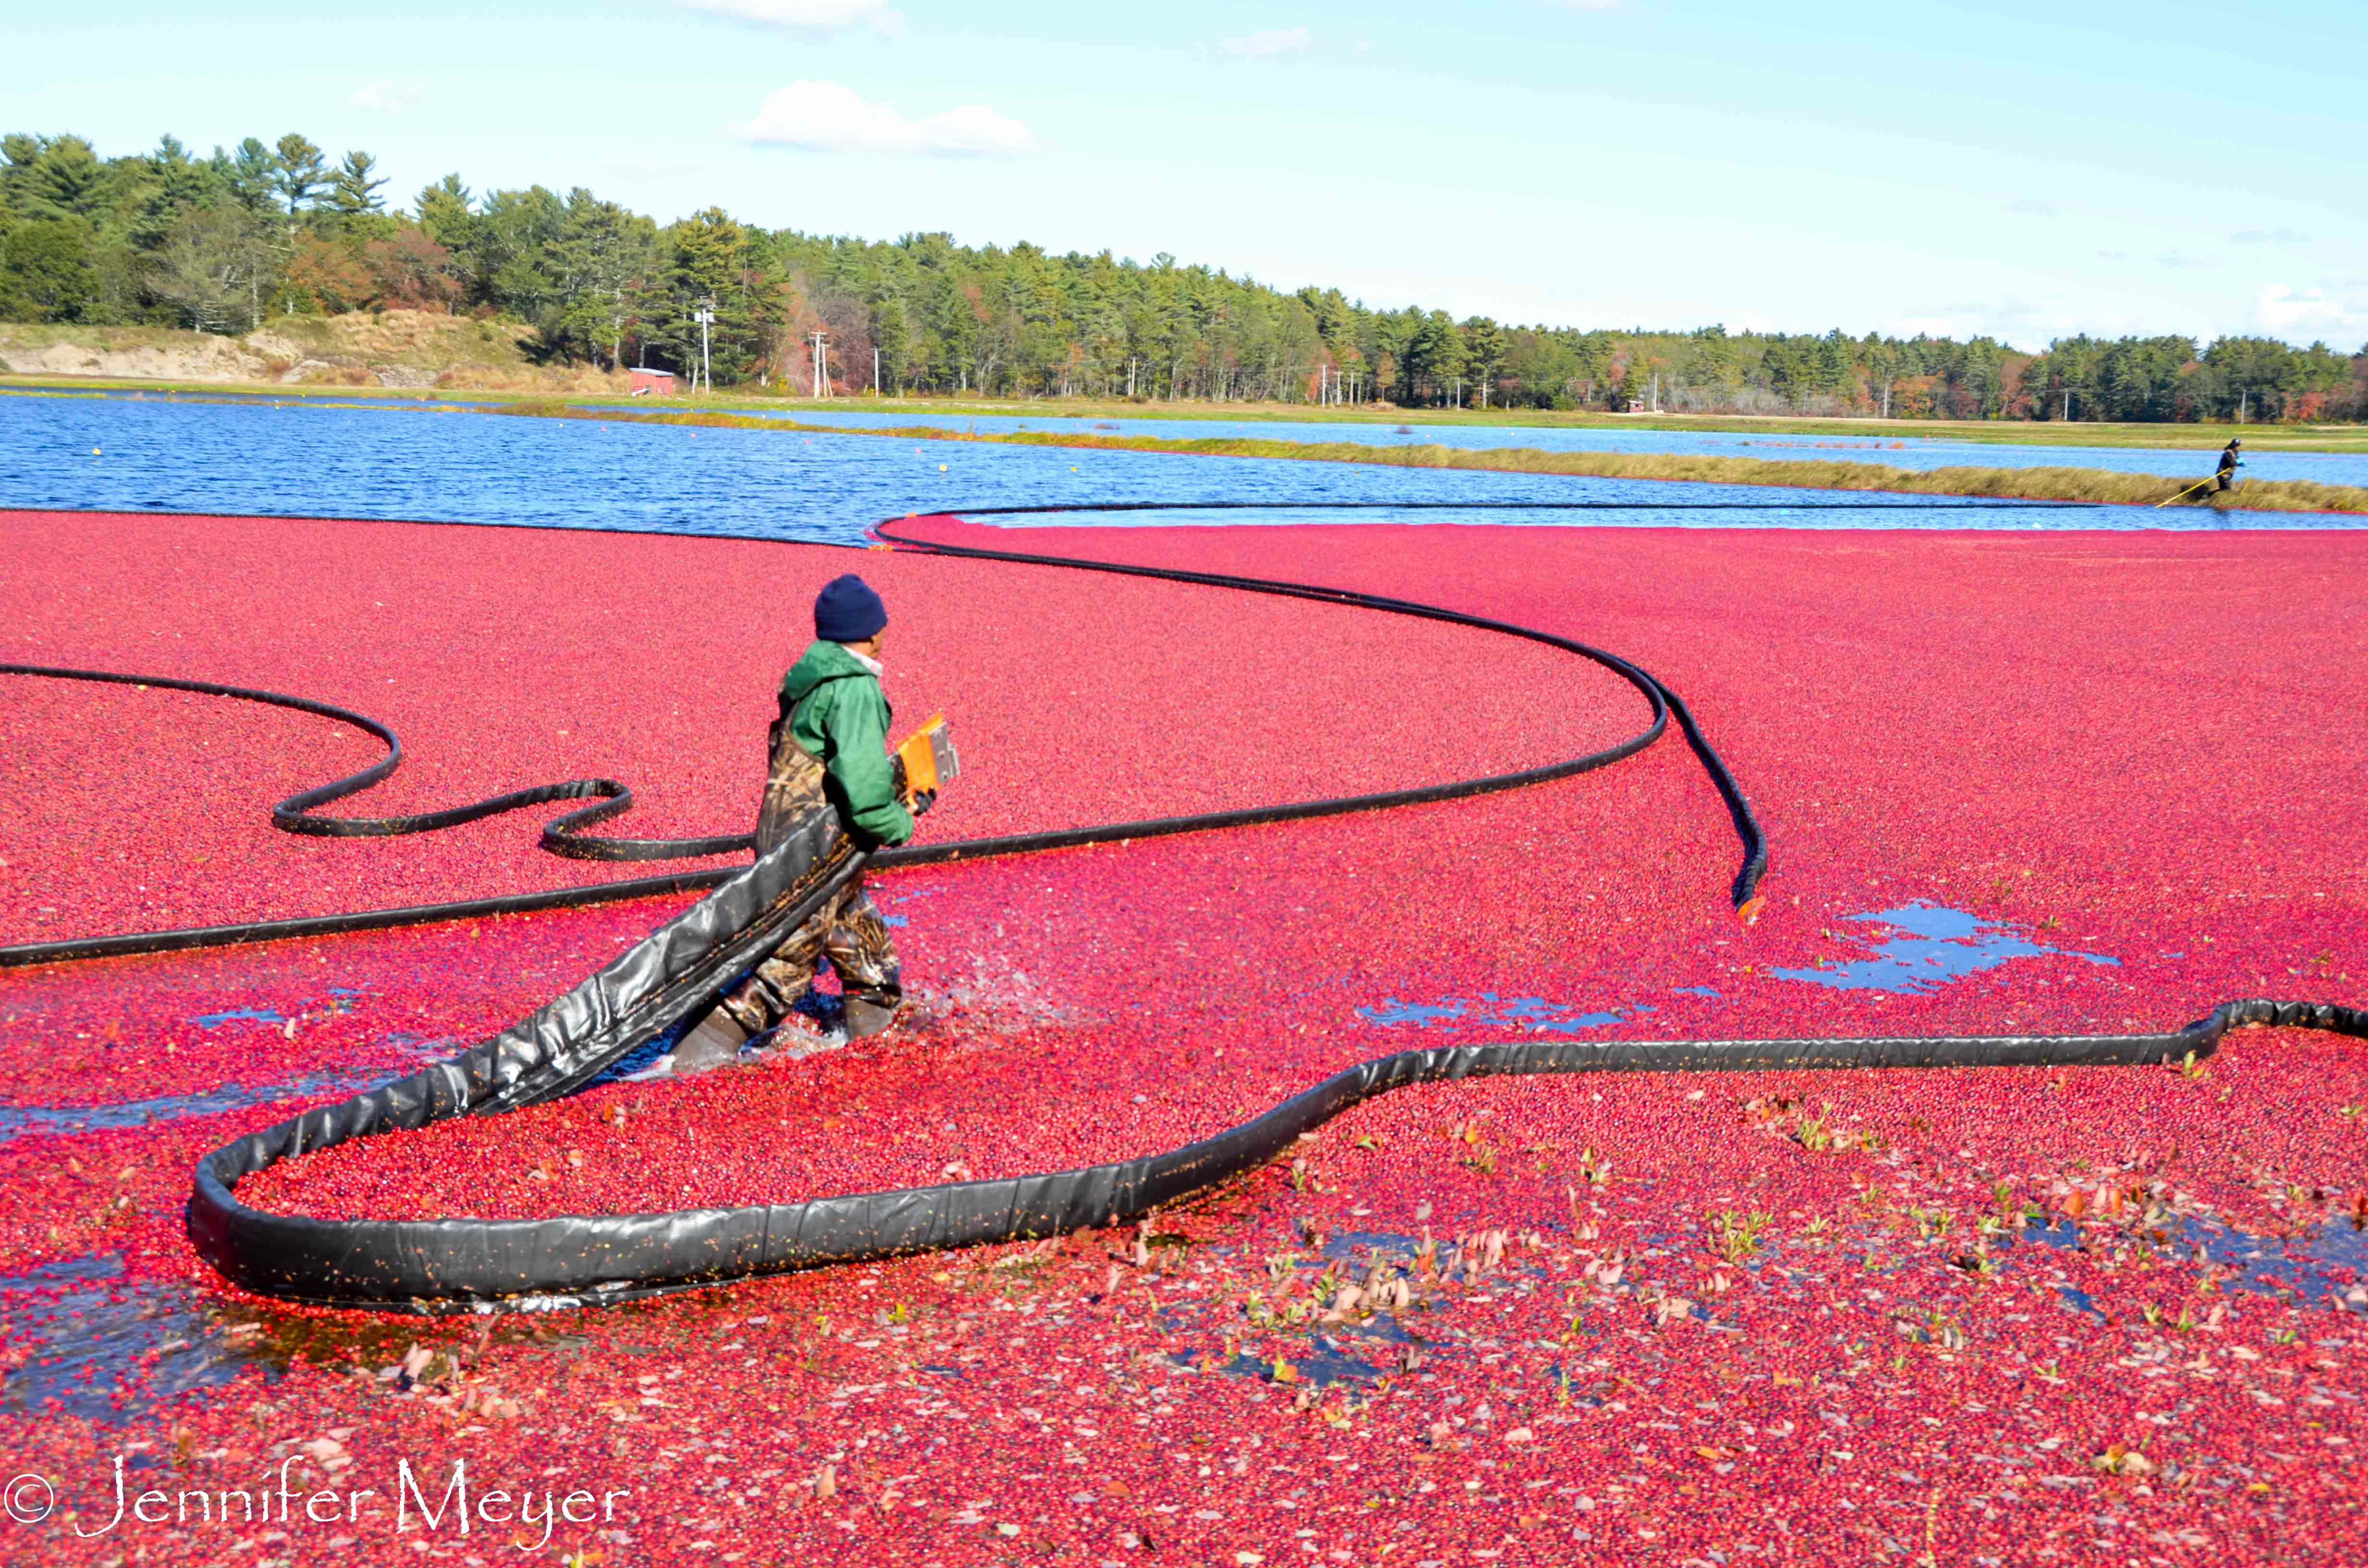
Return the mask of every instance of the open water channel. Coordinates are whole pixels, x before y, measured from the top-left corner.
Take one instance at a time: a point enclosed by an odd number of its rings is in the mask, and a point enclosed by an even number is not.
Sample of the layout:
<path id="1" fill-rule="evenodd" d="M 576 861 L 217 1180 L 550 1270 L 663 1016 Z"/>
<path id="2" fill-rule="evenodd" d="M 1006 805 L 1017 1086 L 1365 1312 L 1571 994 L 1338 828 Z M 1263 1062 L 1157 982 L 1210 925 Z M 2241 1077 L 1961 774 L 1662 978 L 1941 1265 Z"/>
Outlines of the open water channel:
<path id="1" fill-rule="evenodd" d="M 2220 528 L 2351 526 L 2343 517 L 2131 507 L 1999 506 L 1935 497 L 1034 448 L 833 435 L 508 417 L 453 405 L 335 401 L 0 395 L 0 506 L 380 517 L 856 541 L 871 523 L 908 513 L 1007 506 L 1147 502 L 1266 502 L 1274 508 L 1222 513 L 1087 514 L 1076 521 L 1280 523 L 1307 520 L 1292 503 L 1378 503 L 1385 509 L 1334 516 L 1330 520 L 1813 528 Z M 1336 427 L 1371 441 L 1498 436 L 1506 445 L 1613 436 L 1664 449 L 1725 437 L 1689 433 L 1431 427 L 1409 438 L 1370 425 Z M 1445 512 L 1388 509 L 1393 503 L 1618 503 L 1626 510 Z M 1326 438 L 1333 427 L 1144 420 L 1146 433 L 1242 432 Z M 1826 449 L 1768 449 L 1770 455 L 1852 456 Z M 2014 449 L 1979 449 L 1985 461 Z"/>

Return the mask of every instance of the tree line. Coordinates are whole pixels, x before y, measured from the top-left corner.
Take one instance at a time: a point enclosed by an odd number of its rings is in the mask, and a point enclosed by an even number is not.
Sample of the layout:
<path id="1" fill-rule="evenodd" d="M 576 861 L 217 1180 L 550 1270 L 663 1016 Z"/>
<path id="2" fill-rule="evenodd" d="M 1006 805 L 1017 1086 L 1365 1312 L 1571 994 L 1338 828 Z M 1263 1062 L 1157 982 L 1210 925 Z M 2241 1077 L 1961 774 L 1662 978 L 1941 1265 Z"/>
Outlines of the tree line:
<path id="1" fill-rule="evenodd" d="M 371 153 L 350 150 L 337 159 L 294 133 L 199 155 L 168 135 L 151 152 L 104 158 L 80 136 L 6 135 L 0 150 L 0 320 L 174 326 L 239 335 L 277 315 L 407 309 L 472 314 L 526 324 L 530 351 L 552 361 L 696 369 L 707 314 L 705 362 L 714 385 L 797 392 L 956 393 L 1341 403 L 1480 408 L 1588 408 L 2049 420 L 2357 419 L 2368 415 L 2368 356 L 2257 337 L 2061 338 L 2034 357 L 1988 338 L 1585 329 L 1507 324 L 1417 308 L 1380 311 L 1316 286 L 1288 292 L 1161 254 L 1145 262 L 1015 245 L 964 246 L 935 232 L 880 242 L 757 227 L 714 207 L 666 225 L 581 188 L 472 191 L 455 173 L 392 208 Z"/>

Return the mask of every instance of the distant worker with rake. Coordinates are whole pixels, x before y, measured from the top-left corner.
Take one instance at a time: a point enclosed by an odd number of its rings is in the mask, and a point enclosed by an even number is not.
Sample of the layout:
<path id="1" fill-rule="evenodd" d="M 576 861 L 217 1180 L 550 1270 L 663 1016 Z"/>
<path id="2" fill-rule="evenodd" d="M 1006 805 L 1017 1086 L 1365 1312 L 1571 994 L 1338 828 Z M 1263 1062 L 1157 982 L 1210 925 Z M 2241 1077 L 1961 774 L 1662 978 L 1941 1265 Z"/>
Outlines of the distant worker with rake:
<path id="1" fill-rule="evenodd" d="M 2220 455 L 2215 476 L 2217 492 L 2225 493 L 2233 490 L 2237 484 L 2236 471 L 2243 465 L 2240 459 L 2241 438 L 2232 438 Z"/>
<path id="2" fill-rule="evenodd" d="M 760 858 L 815 812 L 833 812 L 842 831 L 865 851 L 910 839 L 916 816 L 935 800 L 932 790 L 904 798 L 885 744 L 892 712 L 881 686 L 881 656 L 888 617 L 880 596 L 857 574 L 845 574 L 826 584 L 814 603 L 814 641 L 789 671 L 780 688 L 778 718 L 769 730 L 769 769 L 754 836 Z M 826 956 L 843 985 L 845 1032 L 849 1040 L 881 1033 L 894 1024 L 903 995 L 897 958 L 887 928 L 859 877 L 796 929 L 680 1043 L 677 1062 L 708 1064 L 735 1056 L 741 1043 L 783 1023 L 812 983 L 820 960 Z"/>

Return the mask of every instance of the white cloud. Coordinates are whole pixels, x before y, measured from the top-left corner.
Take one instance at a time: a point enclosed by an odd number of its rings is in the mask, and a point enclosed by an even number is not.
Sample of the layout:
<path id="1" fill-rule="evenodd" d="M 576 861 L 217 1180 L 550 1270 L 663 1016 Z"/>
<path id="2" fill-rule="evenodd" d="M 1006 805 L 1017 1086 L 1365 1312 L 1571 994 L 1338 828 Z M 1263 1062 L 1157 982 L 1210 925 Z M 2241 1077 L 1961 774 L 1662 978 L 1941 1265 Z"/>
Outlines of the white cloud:
<path id="1" fill-rule="evenodd" d="M 2356 335 L 2368 335 L 2368 307 L 2357 306 L 2329 296 L 2317 288 L 2298 290 L 2285 284 L 2263 285 L 2258 295 L 2256 312 L 2260 324 L 2273 335 L 2287 337 L 2307 335 L 2348 339 Z"/>
<path id="2" fill-rule="evenodd" d="M 1028 126 L 985 105 L 959 106 L 914 121 L 905 119 L 891 104 L 871 102 L 847 87 L 831 82 L 801 80 L 768 96 L 754 120 L 735 128 L 743 138 L 752 142 L 835 152 L 878 152 L 936 154 L 1011 155 L 1032 150 L 1035 140 Z"/>
<path id="3" fill-rule="evenodd" d="M 1235 58 L 1253 59 L 1270 59 L 1307 50 L 1313 40 L 1310 30 L 1304 25 L 1287 28 L 1259 31 L 1224 40 L 1218 45 L 1222 51 Z"/>
<path id="4" fill-rule="evenodd" d="M 684 8 L 778 30 L 814 35 L 829 35 L 865 27 L 887 33 L 901 29 L 903 18 L 882 0 L 677 0 Z"/>
<path id="5" fill-rule="evenodd" d="M 423 95 L 423 88 L 417 84 L 399 86 L 392 80 L 381 79 L 365 85 L 356 91 L 349 99 L 351 107 L 391 114 L 400 113 L 404 108 L 419 101 Z"/>

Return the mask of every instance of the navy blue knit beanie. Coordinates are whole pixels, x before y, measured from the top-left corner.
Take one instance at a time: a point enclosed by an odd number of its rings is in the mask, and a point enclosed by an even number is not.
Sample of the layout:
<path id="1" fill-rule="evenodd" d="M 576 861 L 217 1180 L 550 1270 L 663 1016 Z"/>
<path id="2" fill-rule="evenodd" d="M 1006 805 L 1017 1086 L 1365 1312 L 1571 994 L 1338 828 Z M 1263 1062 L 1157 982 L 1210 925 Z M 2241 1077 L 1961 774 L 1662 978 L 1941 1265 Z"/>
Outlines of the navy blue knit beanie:
<path id="1" fill-rule="evenodd" d="M 845 643 L 866 642 L 884 629 L 888 617 L 881 597 L 858 575 L 850 574 L 835 578 L 823 588 L 814 604 L 815 636 L 821 640 Z"/>

